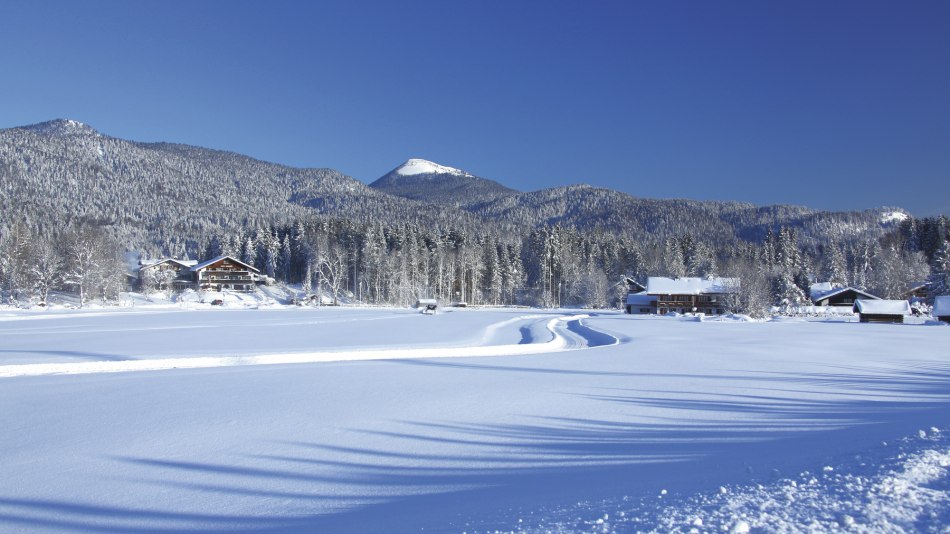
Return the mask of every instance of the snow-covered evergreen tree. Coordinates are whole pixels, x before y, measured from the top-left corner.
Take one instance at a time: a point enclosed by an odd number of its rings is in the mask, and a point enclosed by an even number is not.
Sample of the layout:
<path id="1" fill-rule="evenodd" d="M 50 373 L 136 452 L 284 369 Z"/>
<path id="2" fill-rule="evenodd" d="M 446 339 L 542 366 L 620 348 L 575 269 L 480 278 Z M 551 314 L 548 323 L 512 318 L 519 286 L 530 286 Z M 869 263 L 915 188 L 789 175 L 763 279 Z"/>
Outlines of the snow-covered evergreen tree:
<path id="1" fill-rule="evenodd" d="M 944 240 L 943 244 L 936 251 L 931 267 L 931 274 L 928 280 L 929 284 L 928 286 L 929 298 L 932 299 L 937 296 L 950 295 L 950 241 Z"/>

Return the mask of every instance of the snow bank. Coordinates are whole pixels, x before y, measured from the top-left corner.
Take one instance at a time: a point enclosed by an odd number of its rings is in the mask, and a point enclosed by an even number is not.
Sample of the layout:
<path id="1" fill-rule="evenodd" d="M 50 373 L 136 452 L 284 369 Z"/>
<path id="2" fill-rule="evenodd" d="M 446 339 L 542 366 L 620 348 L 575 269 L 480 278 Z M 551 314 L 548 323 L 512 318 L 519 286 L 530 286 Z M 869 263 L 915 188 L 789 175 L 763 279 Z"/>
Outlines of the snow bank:
<path id="1" fill-rule="evenodd" d="M 932 428 L 916 436 L 904 438 L 893 445 L 879 445 L 843 460 L 841 464 L 820 466 L 790 478 L 779 477 L 771 482 L 726 486 L 711 492 L 674 496 L 664 490 L 655 496 L 641 499 L 628 498 L 591 503 L 583 502 L 567 509 L 544 511 L 546 515 L 562 516 L 560 520 L 551 518 L 526 528 L 514 528 L 515 532 L 634 532 L 680 533 L 719 532 L 912 532 L 943 532 L 950 515 L 950 442 L 945 431 Z"/>

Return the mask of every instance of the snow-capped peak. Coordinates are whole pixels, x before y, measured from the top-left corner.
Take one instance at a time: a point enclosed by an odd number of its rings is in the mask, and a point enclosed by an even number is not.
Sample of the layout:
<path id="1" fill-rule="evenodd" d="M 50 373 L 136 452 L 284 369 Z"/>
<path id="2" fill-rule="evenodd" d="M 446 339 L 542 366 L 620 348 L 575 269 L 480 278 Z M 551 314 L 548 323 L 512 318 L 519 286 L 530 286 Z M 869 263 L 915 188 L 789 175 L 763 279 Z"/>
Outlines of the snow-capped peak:
<path id="1" fill-rule="evenodd" d="M 459 176 L 471 177 L 472 175 L 464 171 L 454 168 L 445 166 L 423 159 L 410 159 L 395 170 L 395 173 L 401 176 L 409 176 L 423 174 L 449 174 Z"/>

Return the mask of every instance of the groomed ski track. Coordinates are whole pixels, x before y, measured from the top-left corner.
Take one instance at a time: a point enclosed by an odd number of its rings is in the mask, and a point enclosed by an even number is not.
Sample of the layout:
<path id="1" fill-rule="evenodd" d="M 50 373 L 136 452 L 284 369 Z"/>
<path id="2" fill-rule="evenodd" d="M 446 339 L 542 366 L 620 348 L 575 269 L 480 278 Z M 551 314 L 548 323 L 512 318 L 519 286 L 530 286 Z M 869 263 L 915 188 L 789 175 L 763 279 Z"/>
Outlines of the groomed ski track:
<path id="1" fill-rule="evenodd" d="M 543 315 L 523 316 L 493 324 L 486 328 L 483 338 L 485 344 L 467 347 L 403 347 L 390 349 L 322 351 L 263 354 L 237 356 L 233 355 L 96 361 L 5 365 L 0 366 L 0 378 L 69 374 L 85 374 L 152 371 L 262 365 L 297 364 L 373 360 L 448 358 L 498 356 L 513 356 L 585 349 L 619 344 L 624 341 L 615 336 L 592 328 L 583 322 L 591 315 L 585 314 L 555 316 Z M 488 345 L 497 332 L 518 328 L 522 338 L 518 344 Z"/>

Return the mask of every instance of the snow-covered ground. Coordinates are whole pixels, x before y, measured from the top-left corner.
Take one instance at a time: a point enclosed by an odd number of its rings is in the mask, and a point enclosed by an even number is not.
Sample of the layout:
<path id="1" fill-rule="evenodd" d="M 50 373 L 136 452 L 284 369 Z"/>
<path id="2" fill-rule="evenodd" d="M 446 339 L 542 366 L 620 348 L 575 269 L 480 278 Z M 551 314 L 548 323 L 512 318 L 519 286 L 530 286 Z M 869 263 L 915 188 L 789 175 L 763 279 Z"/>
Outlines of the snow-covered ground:
<path id="1" fill-rule="evenodd" d="M 159 531 L 443 532 L 736 531 L 942 531 L 950 520 L 950 420 L 950 327 L 942 325 L 880 325 L 818 320 L 747 322 L 557 310 L 450 310 L 428 317 L 411 310 L 264 306 L 242 310 L 167 304 L 91 310 L 0 310 L 0 531 L 154 532 Z"/>

